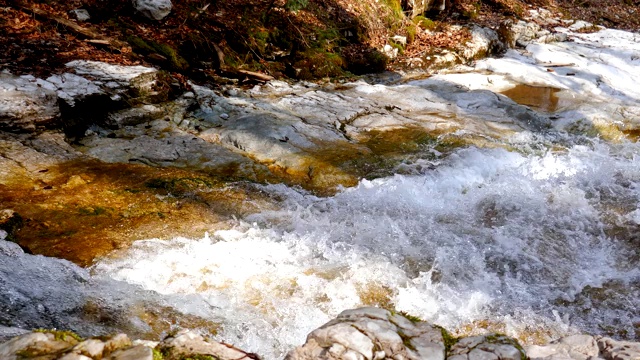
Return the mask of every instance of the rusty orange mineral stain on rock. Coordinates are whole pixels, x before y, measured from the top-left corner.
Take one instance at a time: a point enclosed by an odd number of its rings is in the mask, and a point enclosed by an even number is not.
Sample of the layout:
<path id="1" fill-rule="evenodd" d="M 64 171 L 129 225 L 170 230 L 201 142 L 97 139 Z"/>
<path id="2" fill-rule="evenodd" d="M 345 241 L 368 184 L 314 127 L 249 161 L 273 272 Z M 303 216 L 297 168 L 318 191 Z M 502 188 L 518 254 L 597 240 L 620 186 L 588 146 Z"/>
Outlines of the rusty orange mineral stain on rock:
<path id="1" fill-rule="evenodd" d="M 45 180 L 33 178 L 17 173 L 17 180 L 4 175 L 0 182 L 0 201 L 3 207 L 12 209 L 24 219 L 22 227 L 15 235 L 22 246 L 34 253 L 67 259 L 83 266 L 90 265 L 95 258 L 120 248 L 127 247 L 132 241 L 146 238 L 183 236 L 202 237 L 204 232 L 226 227 L 225 222 L 237 216 L 257 211 L 262 206 L 269 206 L 270 201 L 258 192 L 239 186 L 228 186 L 217 176 L 179 169 L 159 168 L 133 164 L 109 164 L 94 160 L 78 160 L 47 167 Z M 226 179 L 228 175 L 223 171 L 222 176 Z"/>

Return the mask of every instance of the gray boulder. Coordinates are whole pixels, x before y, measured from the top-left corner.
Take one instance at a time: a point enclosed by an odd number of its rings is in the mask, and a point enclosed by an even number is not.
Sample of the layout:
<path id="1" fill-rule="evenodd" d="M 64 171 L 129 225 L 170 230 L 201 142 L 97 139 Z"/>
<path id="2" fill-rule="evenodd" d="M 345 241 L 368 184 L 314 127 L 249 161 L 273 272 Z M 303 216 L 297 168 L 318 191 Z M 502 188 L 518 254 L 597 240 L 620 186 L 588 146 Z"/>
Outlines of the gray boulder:
<path id="1" fill-rule="evenodd" d="M 600 351 L 601 357 L 607 360 L 635 360 L 640 359 L 640 343 L 636 342 L 621 341 L 617 341 L 610 338 L 602 337 L 597 340 L 598 347 Z"/>
<path id="2" fill-rule="evenodd" d="M 210 356 L 218 360 L 255 359 L 259 358 L 255 355 L 238 349 L 228 344 L 217 342 L 209 339 L 205 339 L 201 336 L 187 330 L 183 330 L 175 334 L 164 339 L 157 347 L 164 355 L 165 359 L 172 360 Z"/>
<path id="3" fill-rule="evenodd" d="M 441 329 L 422 321 L 414 322 L 399 314 L 395 314 L 383 309 L 369 307 L 344 311 L 335 319 L 310 333 L 305 344 L 293 350 L 286 356 L 285 360 L 306 360 L 317 359 L 321 360 L 356 359 L 362 360 L 401 359 L 412 359 L 445 360 L 445 347 Z"/>
<path id="4" fill-rule="evenodd" d="M 135 9 L 150 19 L 155 20 L 160 20 L 167 16 L 171 12 L 172 4 L 170 0 L 133 0 L 133 5 Z"/>
<path id="5" fill-rule="evenodd" d="M 586 360 L 598 356 L 599 352 L 598 346 L 594 337 L 587 335 L 574 335 L 555 340 L 543 346 L 535 345 L 526 347 L 527 355 L 533 360 L 539 359 L 554 360 L 566 359 L 567 360 Z"/>
<path id="6" fill-rule="evenodd" d="M 447 355 L 447 359 L 454 360 L 523 360 L 527 358 L 522 347 L 518 344 L 517 340 L 511 338 L 504 335 L 490 334 L 490 335 L 467 337 L 459 340 L 452 346 Z"/>
<path id="7" fill-rule="evenodd" d="M 57 103 L 57 96 L 55 91 L 43 87 L 34 76 L 16 76 L 2 71 L 0 75 L 0 130 L 19 131 L 30 132 L 47 125 L 57 119 L 60 113 Z"/>

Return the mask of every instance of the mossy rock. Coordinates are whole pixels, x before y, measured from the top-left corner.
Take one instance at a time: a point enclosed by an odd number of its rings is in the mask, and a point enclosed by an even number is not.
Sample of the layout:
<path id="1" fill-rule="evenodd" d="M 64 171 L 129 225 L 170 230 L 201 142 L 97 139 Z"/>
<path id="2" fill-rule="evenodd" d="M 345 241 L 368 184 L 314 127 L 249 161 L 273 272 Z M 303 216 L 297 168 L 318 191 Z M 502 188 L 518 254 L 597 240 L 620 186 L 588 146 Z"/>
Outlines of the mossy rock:
<path id="1" fill-rule="evenodd" d="M 441 330 L 443 340 L 446 352 L 448 352 L 454 344 L 455 344 L 461 339 L 452 335 L 443 327 L 438 325 L 433 325 L 435 326 Z"/>
<path id="2" fill-rule="evenodd" d="M 126 39 L 135 51 L 144 55 L 153 54 L 161 55 L 165 59 L 165 63 L 170 68 L 174 70 L 181 71 L 187 70 L 190 66 L 187 60 L 183 58 L 175 48 L 166 43 L 161 43 L 153 41 L 146 41 L 139 37 L 135 36 L 130 36 Z"/>
<path id="3" fill-rule="evenodd" d="M 41 329 L 43 328 L 34 330 L 34 332 L 37 332 L 54 335 L 54 339 L 59 341 L 63 341 L 74 345 L 84 340 L 81 336 L 72 331 L 67 330 L 47 329 Z"/>
<path id="4" fill-rule="evenodd" d="M 345 72 L 345 61 L 339 54 L 328 52 L 321 50 L 315 50 L 311 49 L 298 54 L 299 59 L 293 65 L 297 72 L 296 76 L 298 79 L 305 80 L 328 77 L 332 78 L 346 75 Z"/>
<path id="5" fill-rule="evenodd" d="M 354 45 L 348 47 L 343 50 L 343 56 L 346 62 L 346 69 L 353 74 L 360 75 L 374 73 L 379 73 L 385 71 L 390 59 L 384 54 L 376 49 L 370 48 L 365 45 Z"/>

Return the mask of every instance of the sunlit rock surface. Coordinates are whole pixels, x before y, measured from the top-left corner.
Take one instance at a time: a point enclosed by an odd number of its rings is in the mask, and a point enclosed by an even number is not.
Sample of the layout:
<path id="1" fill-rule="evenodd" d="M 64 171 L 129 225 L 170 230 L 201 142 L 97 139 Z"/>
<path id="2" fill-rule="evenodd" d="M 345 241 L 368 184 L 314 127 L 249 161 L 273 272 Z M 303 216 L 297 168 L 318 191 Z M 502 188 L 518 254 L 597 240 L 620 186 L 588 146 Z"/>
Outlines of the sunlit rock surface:
<path id="1" fill-rule="evenodd" d="M 2 72 L 0 75 L 0 127 L 2 130 L 19 131 L 34 131 L 37 127 L 42 128 L 58 118 L 60 113 L 57 104 L 57 97 L 54 91 L 39 86 L 35 78 L 31 76 L 23 76 L 19 77 L 8 73 Z"/>
<path id="2" fill-rule="evenodd" d="M 479 360 L 484 359 L 488 360 L 492 359 L 497 360 L 519 360 L 526 359 L 526 355 L 516 340 L 503 335 L 490 334 L 492 335 L 477 336 L 459 339 L 452 345 L 447 354 L 447 359 L 454 360 Z"/>
<path id="3" fill-rule="evenodd" d="M 291 351 L 284 359 L 291 360 L 332 359 L 406 359 L 445 360 L 445 347 L 441 329 L 424 322 L 413 322 L 400 314 L 393 314 L 386 310 L 375 308 L 361 308 L 361 309 L 343 311 L 338 317 L 309 334 L 305 345 Z"/>
<path id="4" fill-rule="evenodd" d="M 343 311 L 334 319 L 309 334 L 304 345 L 294 348 L 285 356 L 284 360 L 351 360 L 355 359 L 366 360 L 404 359 L 417 360 L 480 360 L 484 359 L 505 360 L 637 360 L 640 353 L 640 343 L 614 341 L 608 338 L 577 335 L 558 339 L 546 345 L 528 347 L 526 352 L 515 339 L 499 334 L 454 338 L 444 329 L 420 320 L 378 308 L 369 307 Z M 64 360 L 75 359 L 145 360 L 212 359 L 226 360 L 249 359 L 262 359 L 260 354 L 247 352 L 230 344 L 204 337 L 192 331 L 182 330 L 169 335 L 159 342 L 140 340 L 131 341 L 125 333 L 85 339 L 72 332 L 55 330 L 40 330 L 17 336 L 0 343 L 0 355 L 3 360 L 34 359 Z"/>
<path id="5" fill-rule="evenodd" d="M 600 352 L 597 341 L 594 337 L 587 335 L 576 335 L 562 338 L 545 345 L 533 345 L 526 348 L 527 354 L 531 359 L 552 359 L 563 358 L 580 360 L 583 359 L 597 358 Z"/>

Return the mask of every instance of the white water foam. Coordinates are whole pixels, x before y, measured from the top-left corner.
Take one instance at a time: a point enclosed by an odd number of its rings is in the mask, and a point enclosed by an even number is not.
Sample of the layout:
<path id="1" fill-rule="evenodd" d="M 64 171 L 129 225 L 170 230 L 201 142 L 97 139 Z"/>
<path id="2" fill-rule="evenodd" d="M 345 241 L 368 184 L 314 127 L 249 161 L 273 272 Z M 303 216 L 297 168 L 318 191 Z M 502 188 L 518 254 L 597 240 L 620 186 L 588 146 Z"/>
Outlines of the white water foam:
<path id="1" fill-rule="evenodd" d="M 212 306 L 223 320 L 221 338 L 271 359 L 281 358 L 287 350 L 303 342 L 307 333 L 346 308 L 361 306 L 368 296 L 388 296 L 394 307 L 450 328 L 487 317 L 508 321 L 512 333 L 535 322 L 547 323 L 558 331 L 571 332 L 579 331 L 602 332 L 601 323 L 629 331 L 638 320 L 640 274 L 625 241 L 607 237 L 605 218 L 613 213 L 602 204 L 611 204 L 621 218 L 635 219 L 640 198 L 640 159 L 636 143 L 615 147 L 597 143 L 592 146 L 577 146 L 565 153 L 527 156 L 503 150 L 464 149 L 452 155 L 439 168 L 419 176 L 399 176 L 364 182 L 331 198 L 317 198 L 280 185 L 264 188 L 288 198 L 284 210 L 252 215 L 232 230 L 221 231 L 199 240 L 145 241 L 135 244 L 124 256 L 99 262 L 93 272 L 164 294 L 196 294 Z M 588 288 L 600 288 L 612 282 L 622 285 L 617 296 L 600 305 L 583 293 Z M 620 210 L 631 205 L 632 211 Z"/>

